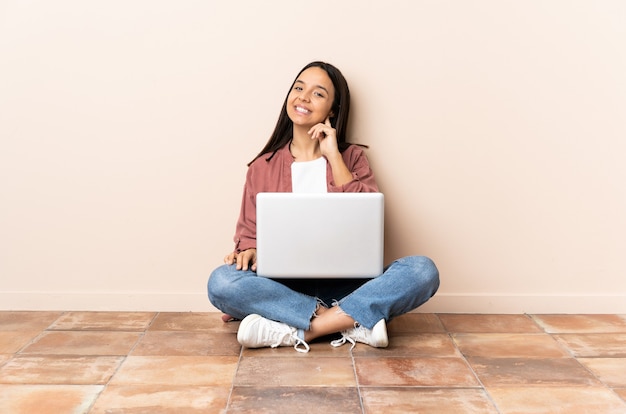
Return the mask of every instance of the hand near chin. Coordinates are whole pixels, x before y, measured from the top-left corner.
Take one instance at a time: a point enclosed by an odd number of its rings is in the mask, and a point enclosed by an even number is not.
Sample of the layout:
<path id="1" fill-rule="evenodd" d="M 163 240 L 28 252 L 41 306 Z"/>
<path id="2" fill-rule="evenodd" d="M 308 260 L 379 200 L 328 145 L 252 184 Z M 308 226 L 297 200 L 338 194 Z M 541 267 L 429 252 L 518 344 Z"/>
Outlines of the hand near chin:
<path id="1" fill-rule="evenodd" d="M 327 157 L 339 153 L 337 142 L 336 131 L 331 125 L 330 119 L 327 117 L 324 123 L 319 123 L 313 126 L 308 132 L 312 139 L 317 139 L 319 142 L 321 154 Z"/>

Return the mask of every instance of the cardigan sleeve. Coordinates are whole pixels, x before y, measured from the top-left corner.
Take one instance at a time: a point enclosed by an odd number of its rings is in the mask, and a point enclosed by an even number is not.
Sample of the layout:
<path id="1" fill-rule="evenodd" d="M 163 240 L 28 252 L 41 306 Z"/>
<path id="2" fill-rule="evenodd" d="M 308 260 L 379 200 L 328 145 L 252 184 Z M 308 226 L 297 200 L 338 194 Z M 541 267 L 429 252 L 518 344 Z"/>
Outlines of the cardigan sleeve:
<path id="1" fill-rule="evenodd" d="M 236 252 L 240 252 L 252 248 L 256 248 L 256 201 L 255 199 L 256 193 L 253 187 L 254 181 L 254 170 L 250 167 L 247 172 L 243 193 L 239 218 L 238 219 L 234 239 Z"/>
<path id="2" fill-rule="evenodd" d="M 356 145 L 352 145 L 341 154 L 346 165 L 352 174 L 352 181 L 337 187 L 331 179 L 328 186 L 329 192 L 379 192 L 375 179 L 374 174 L 370 167 L 368 160 L 362 148 Z"/>

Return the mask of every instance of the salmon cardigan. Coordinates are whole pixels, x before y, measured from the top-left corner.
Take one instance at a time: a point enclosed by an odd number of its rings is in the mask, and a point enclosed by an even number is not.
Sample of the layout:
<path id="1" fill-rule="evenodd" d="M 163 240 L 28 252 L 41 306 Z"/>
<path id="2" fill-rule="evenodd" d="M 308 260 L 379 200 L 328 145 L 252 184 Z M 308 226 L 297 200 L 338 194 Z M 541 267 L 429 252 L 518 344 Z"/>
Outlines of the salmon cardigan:
<path id="1" fill-rule="evenodd" d="M 270 153 L 256 159 L 248 168 L 243 194 L 240 213 L 237 223 L 234 238 L 236 253 L 252 248 L 256 248 L 256 195 L 260 192 L 292 192 L 291 166 L 294 161 L 287 144 L 276 152 L 272 158 Z M 331 165 L 327 163 L 327 192 L 378 192 L 378 187 L 366 156 L 361 146 L 351 145 L 341 154 L 346 165 L 352 174 L 352 181 L 340 186 L 334 185 Z"/>

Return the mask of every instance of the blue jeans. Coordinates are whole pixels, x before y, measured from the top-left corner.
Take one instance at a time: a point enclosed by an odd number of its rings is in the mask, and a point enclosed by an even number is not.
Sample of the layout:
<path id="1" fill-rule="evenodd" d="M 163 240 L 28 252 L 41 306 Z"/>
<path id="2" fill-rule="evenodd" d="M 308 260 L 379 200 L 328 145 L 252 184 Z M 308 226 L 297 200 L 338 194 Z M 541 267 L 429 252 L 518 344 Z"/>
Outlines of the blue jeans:
<path id="1" fill-rule="evenodd" d="M 212 304 L 221 311 L 239 319 L 254 313 L 269 319 L 285 323 L 290 326 L 305 330 L 309 329 L 311 319 L 319 302 L 326 306 L 337 303 L 343 311 L 360 324 L 370 329 L 382 319 L 389 321 L 416 308 L 431 298 L 436 292 L 439 286 L 439 274 L 435 265 L 429 258 L 421 256 L 411 256 L 396 260 L 386 268 L 381 276 L 371 279 L 271 279 L 257 276 L 255 272 L 248 270 L 236 270 L 235 265 L 223 265 L 214 270 L 208 281 L 208 296 Z"/>

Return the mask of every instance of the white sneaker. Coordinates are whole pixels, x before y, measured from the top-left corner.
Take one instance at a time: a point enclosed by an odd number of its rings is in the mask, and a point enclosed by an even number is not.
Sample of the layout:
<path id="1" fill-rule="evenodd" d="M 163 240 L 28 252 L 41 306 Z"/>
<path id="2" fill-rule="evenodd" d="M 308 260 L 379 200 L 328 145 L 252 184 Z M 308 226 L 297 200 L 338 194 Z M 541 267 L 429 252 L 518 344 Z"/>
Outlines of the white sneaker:
<path id="1" fill-rule="evenodd" d="M 388 338 L 385 320 L 383 318 L 370 330 L 356 323 L 354 328 L 342 332 L 342 338 L 331 341 L 331 346 L 338 347 L 349 341 L 352 345 L 351 349 L 355 348 L 356 342 L 364 343 L 373 347 L 384 348 L 388 346 Z"/>
<path id="2" fill-rule="evenodd" d="M 241 322 L 238 330 L 237 339 L 240 344 L 245 347 L 250 348 L 270 347 L 274 348 L 280 346 L 293 346 L 296 351 L 305 353 L 309 352 L 310 348 L 308 344 L 297 336 L 297 329 L 286 324 L 270 320 L 256 314 L 252 314 L 245 317 Z"/>

